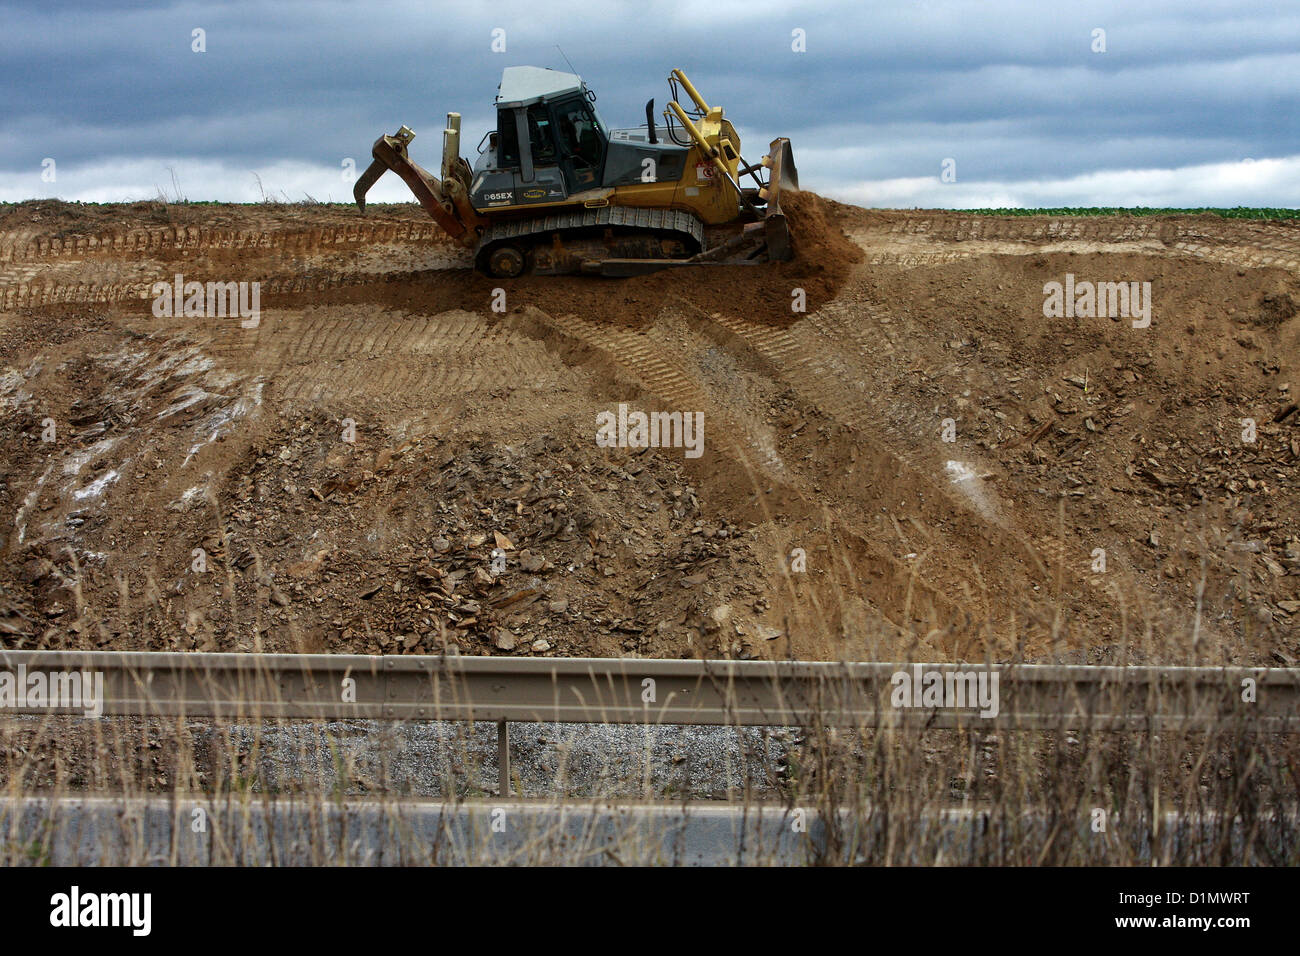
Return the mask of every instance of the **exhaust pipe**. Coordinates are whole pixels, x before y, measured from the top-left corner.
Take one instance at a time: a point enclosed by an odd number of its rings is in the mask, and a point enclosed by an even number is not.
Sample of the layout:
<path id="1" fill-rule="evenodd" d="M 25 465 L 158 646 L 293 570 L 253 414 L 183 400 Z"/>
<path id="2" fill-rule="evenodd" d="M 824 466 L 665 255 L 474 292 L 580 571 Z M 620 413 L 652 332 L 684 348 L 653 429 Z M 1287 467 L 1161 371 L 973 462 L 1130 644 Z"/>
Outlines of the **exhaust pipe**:
<path id="1" fill-rule="evenodd" d="M 647 103 L 645 108 L 649 137 L 649 144 L 658 144 L 658 142 L 653 114 L 654 100 L 652 97 Z"/>

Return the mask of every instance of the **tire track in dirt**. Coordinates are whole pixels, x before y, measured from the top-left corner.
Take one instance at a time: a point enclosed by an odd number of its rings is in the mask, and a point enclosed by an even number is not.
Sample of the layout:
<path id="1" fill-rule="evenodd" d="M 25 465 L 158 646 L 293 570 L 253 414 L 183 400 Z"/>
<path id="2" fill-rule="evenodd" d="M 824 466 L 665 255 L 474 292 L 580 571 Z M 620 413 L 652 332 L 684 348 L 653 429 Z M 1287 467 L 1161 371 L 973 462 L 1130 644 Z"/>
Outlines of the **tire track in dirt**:
<path id="1" fill-rule="evenodd" d="M 1034 253 L 1072 250 L 1049 248 L 1052 242 L 1082 242 L 1112 245 L 1137 242 L 1161 243 L 1165 254 L 1182 254 L 1250 268 L 1280 268 L 1300 273 L 1300 236 L 1289 226 L 1220 220 L 1212 233 L 1196 223 L 1149 220 L 1125 221 L 1110 217 L 1053 219 L 999 219 L 919 215 L 890 221 L 885 228 L 862 226 L 848 234 L 867 251 L 869 264 L 930 265 L 987 253 L 975 247 L 959 250 L 882 249 L 882 238 L 893 236 L 917 237 L 935 243 L 998 241 L 1033 243 L 1022 250 L 1006 249 L 1000 251 Z M 1162 250 L 1153 246 L 1150 253 L 1157 256 Z"/>
<path id="2" fill-rule="evenodd" d="M 552 315 L 530 307 L 527 311 L 528 319 L 584 348 L 599 354 L 622 374 L 639 382 L 645 391 L 661 399 L 668 408 L 684 410 L 701 410 L 714 405 L 681 368 L 665 360 L 643 334 L 629 330 L 600 326 L 572 314 Z M 722 441 L 733 446 L 733 451 L 742 454 L 746 443 L 733 441 L 730 430 L 723 430 Z M 543 331 L 543 342 L 549 338 Z"/>
<path id="3" fill-rule="evenodd" d="M 935 466 L 908 452 L 913 435 L 888 445 L 874 433 L 883 421 L 882 412 L 861 396 L 857 383 L 874 372 L 854 368 L 843 360 L 845 340 L 866 351 L 870 344 L 854 322 L 847 322 L 832 305 L 785 329 L 763 325 L 733 316 L 717 315 L 709 319 L 737 338 L 743 346 L 757 353 L 774 375 L 788 384 L 805 402 L 856 431 L 859 443 L 868 453 L 858 459 L 858 467 L 866 470 L 859 481 L 870 487 L 892 487 L 895 483 L 924 491 L 917 499 L 925 502 L 918 515 L 931 528 L 957 520 L 976 523 L 984 527 L 1001 554 L 1019 554 L 1025 561 L 1024 573 L 1046 575 L 1046 569 L 1031 544 L 951 490 L 950 483 L 935 478 Z M 934 586 L 948 589 L 958 581 L 966 583 L 969 576 L 957 570 L 986 561 L 990 555 L 970 553 L 964 560 L 946 560 L 949 579 Z"/>
<path id="4" fill-rule="evenodd" d="M 1170 255 L 1169 248 L 1153 240 L 1140 241 L 1120 240 L 1100 244 L 1086 241 L 1060 240 L 1030 246 L 1004 240 L 966 240 L 959 250 L 934 251 L 933 247 L 912 243 L 891 249 L 880 249 L 870 234 L 856 233 L 852 238 L 864 247 L 869 265 L 922 266 L 940 265 L 957 261 L 1002 255 L 1021 256 L 1059 253 L 1072 254 L 1093 254 L 1103 250 L 1108 254 L 1131 254 L 1161 257 Z"/>
<path id="5" fill-rule="evenodd" d="M 60 304 L 85 303 L 109 304 L 150 301 L 154 298 L 152 287 L 158 278 L 149 280 L 98 284 L 94 283 L 49 281 L 42 283 L 27 283 L 6 287 L 0 286 L 0 311 Z M 258 281 L 265 310 L 265 296 L 296 296 L 348 287 L 363 286 L 384 281 L 413 281 L 436 270 L 421 270 L 416 272 L 403 271 L 377 274 L 372 272 L 336 272 L 328 276 L 296 274 L 265 277 L 255 271 L 246 279 L 240 276 L 223 277 L 220 281 Z M 210 281 L 199 275 L 190 275 L 186 281 Z"/>
<path id="6" fill-rule="evenodd" d="M 1050 588 L 1050 593 L 1058 595 L 1095 591 L 1095 576 L 1090 572 L 1091 546 L 1084 552 L 1072 553 L 1057 531 L 1041 534 L 1014 530 L 1000 520 L 990 524 L 980 509 L 961 497 L 956 502 L 967 507 L 969 521 L 984 521 L 984 530 L 992 536 L 994 548 L 1013 548 L 1031 562 L 1038 575 L 1030 577 L 1029 583 Z M 855 300 L 851 309 L 842 299 L 810 316 L 809 320 L 825 337 L 824 347 L 845 355 L 844 345 L 849 344 L 852 353 L 865 359 L 881 352 L 881 341 L 869 335 L 868 328 L 883 328 L 882 317 L 897 327 L 905 322 L 907 317 L 892 314 L 854 294 L 855 282 L 849 282 L 842 294 Z M 937 462 L 920 461 L 912 452 L 919 435 L 932 432 L 938 425 L 929 414 L 902 415 L 894 405 L 882 405 L 875 415 L 889 435 L 888 447 L 901 459 L 923 474 L 937 473 Z M 1131 575 L 1111 574 L 1104 594 L 1097 595 L 1097 603 L 1117 612 L 1120 604 L 1139 605 L 1143 584 Z M 864 381 L 873 382 L 880 372 L 868 364 L 859 371 Z M 969 558 L 977 566 L 987 553 Z M 957 487 L 957 482 L 947 482 L 945 488 Z"/>
<path id="7" fill-rule="evenodd" d="M 1203 235 L 1203 241 L 1193 243 L 1162 238 L 1160 245 L 1134 249 L 1134 240 L 1161 231 L 1134 224 L 1128 232 L 1109 232 L 1116 239 L 1074 250 L 1069 247 L 1074 238 L 1013 249 L 987 242 L 987 235 L 968 243 L 968 249 L 932 251 L 911 242 L 901 248 L 883 247 L 880 233 L 860 228 L 849 235 L 867 250 L 872 264 L 933 265 L 1011 252 L 1023 255 L 1054 252 L 1113 253 L 1171 259 L 1195 257 L 1251 269 L 1281 268 L 1296 272 L 1298 245 L 1291 230 L 1226 223 L 1224 233 L 1204 233 L 1199 224 L 1188 226 L 1178 222 L 1176 231 Z M 1023 539 L 1028 549 L 1037 555 L 1051 601 L 1043 607 L 1055 617 L 1053 609 L 1065 601 L 1073 605 L 1084 594 L 1084 605 L 1123 625 L 1133 609 L 1144 608 L 1165 621 L 1182 621 L 1187 609 L 1168 593 L 1158 593 L 1152 582 L 1114 551 L 1109 571 L 1103 576 L 1092 572 L 1094 537 L 1085 544 L 1074 537 L 1072 528 L 1063 541 L 1059 531 L 1040 525 L 1037 529 L 1026 528 Z M 856 305 L 861 321 L 839 325 L 830 338 L 851 343 L 864 356 L 880 351 L 885 341 L 870 341 L 857 330 L 871 324 L 874 309 L 858 295 Z M 888 421 L 894 440 L 890 445 L 906 458 L 907 444 L 920 430 L 897 427 L 899 421 Z M 1219 632 L 1218 623 L 1204 617 L 1200 623 L 1203 634 Z M 906 325 L 907 314 L 891 315 L 895 329 Z M 816 316 L 836 315 L 835 304 Z M 1195 625 L 1196 613 L 1187 614 L 1189 629 Z M 1230 244 L 1229 235 L 1251 245 Z M 840 295 L 853 296 L 852 283 Z M 1095 231 L 1089 239 L 1105 235 L 1102 231 Z M 961 231 L 955 227 L 948 230 L 951 235 Z M 1152 611 L 1154 600 L 1160 609 Z"/>
<path id="8" fill-rule="evenodd" d="M 890 222 L 887 229 L 872 231 L 895 235 L 921 235 L 937 241 L 954 242 L 977 240 L 1011 240 L 1041 242 L 1060 240 L 1114 242 L 1172 238 L 1176 233 L 1176 226 L 1162 220 L 1140 220 L 1128 222 L 1112 217 L 1077 217 L 1059 218 L 1023 217 L 997 218 L 982 216 L 957 217 L 949 215 L 926 215 L 906 216 L 899 220 Z"/>
<path id="9" fill-rule="evenodd" d="M 378 316 L 350 308 L 332 307 L 307 313 L 283 312 L 251 331 L 227 324 L 215 332 L 206 352 L 230 368 L 262 375 L 285 399 L 309 401 L 337 400 L 373 396 L 416 402 L 436 402 L 508 383 L 517 386 L 552 378 L 559 364 L 525 335 L 467 312 L 411 317 Z"/>
<path id="10" fill-rule="evenodd" d="M 1300 250 L 1291 250 L 1250 246 L 1229 246 L 1201 243 L 1185 240 L 1174 243 L 1173 248 L 1186 255 L 1218 263 L 1254 269 L 1267 268 L 1277 268 L 1300 274 Z"/>
<path id="11" fill-rule="evenodd" d="M 550 341 L 556 332 L 585 353 L 594 354 L 611 367 L 608 376 L 616 381 L 627 375 L 671 409 L 706 410 L 712 442 L 721 441 L 723 456 L 733 462 L 735 471 L 752 477 L 758 464 L 764 473 L 764 484 L 779 486 L 783 492 L 783 509 L 791 521 L 802 520 L 816 526 L 828 519 L 823 507 L 792 482 L 792 475 L 783 463 L 778 470 L 760 461 L 775 452 L 751 425 L 722 410 L 684 369 L 689 367 L 689 356 L 673 356 L 672 345 L 655 335 L 636 331 L 601 327 L 572 315 L 556 317 L 530 308 L 527 322 Z M 865 584 L 873 605 L 895 625 L 907 629 L 906 617 L 932 614 L 931 623 L 946 626 L 972 616 L 969 609 L 955 602 L 952 597 L 874 543 L 870 536 L 832 516 L 832 525 L 853 553 L 859 586 Z"/>
<path id="12" fill-rule="evenodd" d="M 860 428 L 863 422 L 877 423 L 887 431 L 889 439 L 872 442 L 866 437 L 873 429 L 863 429 L 863 443 L 873 445 L 875 470 L 869 481 L 887 484 L 900 480 L 905 485 L 924 485 L 928 501 L 943 500 L 948 507 L 963 511 L 962 522 L 981 524 L 992 545 L 951 567 L 955 571 L 968 562 L 970 566 L 987 568 L 992 556 L 1017 553 L 1024 558 L 1028 584 L 1050 587 L 1053 594 L 1095 586 L 1085 561 L 1062 560 L 1064 549 L 1057 535 L 1034 537 L 1014 531 L 1001 520 L 994 520 L 976 503 L 951 491 L 956 483 L 935 479 L 937 464 L 909 453 L 919 435 L 936 425 L 930 421 L 892 421 L 877 407 L 866 400 L 855 386 L 875 380 L 880 371 L 871 365 L 856 367 L 845 357 L 878 355 L 882 342 L 868 334 L 878 310 L 859 301 L 851 309 L 838 301 L 787 328 L 774 327 L 716 314 L 709 320 L 733 333 L 763 357 L 770 374 L 783 379 L 829 415 Z M 946 524 L 953 515 L 931 505 L 920 515 L 931 527 Z M 1141 582 L 1125 580 L 1114 596 L 1134 603 Z M 940 584 L 949 587 L 963 579 L 958 571 L 954 579 Z M 995 575 L 1003 580 L 1010 578 L 1004 566 Z M 1064 573 L 1057 584 L 1058 569 Z"/>
<path id="13" fill-rule="evenodd" d="M 1067 596 L 1087 595 L 1092 602 L 1110 609 L 1118 621 L 1127 609 L 1148 607 L 1154 598 L 1151 587 L 1118 560 L 1121 555 L 1108 552 L 1108 569 L 1104 575 L 1093 572 L 1091 566 L 1094 559 L 1091 540 L 1082 546 L 1076 540 L 1073 545 L 1058 532 L 1036 535 L 1034 541 L 1050 572 L 1050 592 L 1056 602 Z M 1160 610 L 1161 615 L 1174 616 L 1183 610 L 1167 605 Z M 1204 621 L 1203 626 L 1207 634 L 1217 629 L 1212 621 Z"/>
<path id="14" fill-rule="evenodd" d="M 241 329 L 236 319 L 174 319 L 162 323 L 209 340 L 203 351 L 220 363 L 265 380 L 274 399 L 321 404 L 367 399 L 401 409 L 426 407 L 447 422 L 456 418 L 445 410 L 476 391 L 492 391 L 471 406 L 478 427 L 524 429 L 533 418 L 519 410 L 541 393 L 553 396 L 549 426 L 564 429 L 587 413 L 556 404 L 591 386 L 598 397 L 623 393 L 676 410 L 703 410 L 709 419 L 709 455 L 698 467 L 715 503 L 746 520 L 770 505 L 765 532 L 775 541 L 792 523 L 830 537 L 836 575 L 910 633 L 909 610 L 933 609 L 938 627 L 967 614 L 982 628 L 1015 605 L 1030 605 L 1050 617 L 1055 593 L 1113 593 L 1116 604 L 1153 587 L 1135 574 L 1110 576 L 1103 589 L 1071 539 L 1052 534 L 1052 512 L 1006 494 L 1007 514 L 1026 523 L 1014 526 L 982 507 L 945 473 L 934 410 L 959 363 L 906 339 L 909 319 L 924 313 L 925 285 L 917 283 L 912 310 L 849 280 L 833 303 L 788 325 L 711 312 L 706 297 L 659 306 L 646 294 L 633 307 L 574 306 L 582 316 L 532 311 L 498 317 L 475 313 L 474 298 L 456 295 L 462 278 L 440 273 L 452 292 L 431 287 L 436 270 L 411 268 L 412 254 L 398 268 L 390 253 L 438 235 L 431 223 L 361 223 L 299 228 L 129 230 L 92 249 L 88 236 L 52 242 L 17 234 L 8 247 L 32 258 L 0 260 L 0 310 L 57 303 L 121 303 L 126 324 L 152 329 L 160 323 L 147 317 L 151 285 L 140 270 L 188 276 L 261 281 L 264 313 L 259 329 Z M 1036 220 L 867 213 L 848 227 L 868 256 L 858 280 L 874 265 L 912 267 L 1054 251 L 1203 259 L 1248 267 L 1297 269 L 1300 241 L 1276 227 L 1152 220 Z M 840 445 L 803 458 L 810 433 L 773 442 L 762 402 L 780 394 L 779 410 L 802 409 Z M 910 404 L 891 400 L 890 390 L 911 383 L 905 360 L 928 366 Z M 778 493 L 734 505 L 760 478 Z M 429 293 L 441 293 L 439 309 L 462 305 L 472 311 L 423 314 Z M 972 592 L 980 568 L 997 592 Z M 748 377 L 733 390 L 725 378 L 729 367 Z M 944 316 L 930 316 L 930 332 L 950 328 Z M 540 380 L 552 383 L 547 393 L 526 389 Z M 316 294 L 346 287 L 360 289 L 333 297 Z M 526 391 L 521 401 L 505 406 L 512 391 Z M 905 552 L 925 552 L 915 563 L 899 557 Z M 1110 606 L 1090 599 L 1089 612 Z"/>
<path id="15" fill-rule="evenodd" d="M 241 260 L 238 275 L 219 268 L 220 280 L 259 280 L 264 295 L 295 295 L 379 281 L 417 277 L 426 270 L 387 270 L 381 261 L 368 270 L 336 261 L 319 270 L 310 268 L 310 258 L 345 248 L 371 251 L 384 244 L 434 243 L 452 249 L 452 245 L 433 223 L 403 222 L 369 222 L 291 230 L 239 229 L 181 226 L 69 238 L 41 237 L 0 245 L 0 295 L 0 310 L 78 303 L 108 304 L 149 298 L 157 275 L 174 267 L 150 268 L 138 260 L 122 267 L 150 278 L 102 282 L 86 281 L 83 259 L 113 259 L 165 252 L 257 251 L 305 258 L 294 274 L 266 273 Z M 1224 230 L 1211 234 L 1199 225 L 1164 221 L 1118 221 L 1112 217 L 1061 219 L 991 219 L 987 217 L 893 216 L 883 229 L 875 225 L 851 231 L 851 237 L 866 251 L 868 265 L 935 265 L 1000 252 L 1020 255 L 1070 250 L 1068 243 L 1098 243 L 1119 246 L 1126 243 L 1162 243 L 1164 254 L 1184 255 L 1248 268 L 1278 268 L 1300 274 L 1300 237 L 1292 237 L 1289 230 L 1258 224 L 1224 222 Z M 968 249 L 934 249 L 928 243 L 971 243 Z M 915 238 L 898 248 L 889 242 L 889 236 Z M 989 242 L 1013 243 L 996 249 L 980 247 Z M 1160 255 L 1161 247 L 1151 245 L 1148 250 L 1132 249 Z"/>
<path id="16" fill-rule="evenodd" d="M 33 235 L 21 233 L 0 237 L 0 263 L 15 263 L 76 257 L 137 255 L 168 250 L 194 252 L 217 250 L 254 250 L 306 254 L 330 247 L 416 242 L 453 243 L 434 222 L 406 221 L 392 222 L 366 221 L 336 226 L 281 229 L 232 229 L 203 226 L 172 226 L 149 229 L 143 228 L 68 237 Z"/>

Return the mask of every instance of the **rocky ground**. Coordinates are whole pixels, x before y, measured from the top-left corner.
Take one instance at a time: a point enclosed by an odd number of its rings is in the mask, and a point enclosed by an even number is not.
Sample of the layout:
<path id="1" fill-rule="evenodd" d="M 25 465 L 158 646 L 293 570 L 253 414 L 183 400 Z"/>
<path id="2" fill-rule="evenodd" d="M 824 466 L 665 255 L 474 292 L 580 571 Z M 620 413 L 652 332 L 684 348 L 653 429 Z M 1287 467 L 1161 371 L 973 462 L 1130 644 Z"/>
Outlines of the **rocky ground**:
<path id="1" fill-rule="evenodd" d="M 509 282 L 477 276 L 417 207 L 250 206 L 82 206 L 42 202 L 0 208 L 0 640 L 7 647 L 432 653 L 772 658 L 779 657 L 1294 663 L 1300 655 L 1300 377 L 1300 232 L 1295 225 L 1189 217 L 1007 218 L 855 209 L 803 194 L 793 210 L 798 260 L 748 269 L 711 267 L 625 280 L 526 278 Z M 1045 317 L 1044 285 L 1064 278 L 1151 283 L 1152 324 L 1136 329 L 1127 317 Z M 704 452 L 598 446 L 597 416 L 624 403 L 632 410 L 704 413 Z M 155 315 L 152 283 L 185 281 L 260 282 L 259 317 Z"/>

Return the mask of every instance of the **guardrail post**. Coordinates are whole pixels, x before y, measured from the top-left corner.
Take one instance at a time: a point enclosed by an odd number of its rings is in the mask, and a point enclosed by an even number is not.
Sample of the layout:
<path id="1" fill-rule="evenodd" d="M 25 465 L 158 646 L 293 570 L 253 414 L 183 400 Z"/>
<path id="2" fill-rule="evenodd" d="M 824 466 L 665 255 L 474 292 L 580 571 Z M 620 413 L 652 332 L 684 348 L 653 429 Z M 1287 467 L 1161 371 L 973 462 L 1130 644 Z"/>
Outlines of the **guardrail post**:
<path id="1" fill-rule="evenodd" d="M 499 797 L 509 796 L 511 790 L 510 777 L 510 758 L 508 734 L 508 721 L 502 718 L 498 723 L 498 760 L 499 782 Z"/>

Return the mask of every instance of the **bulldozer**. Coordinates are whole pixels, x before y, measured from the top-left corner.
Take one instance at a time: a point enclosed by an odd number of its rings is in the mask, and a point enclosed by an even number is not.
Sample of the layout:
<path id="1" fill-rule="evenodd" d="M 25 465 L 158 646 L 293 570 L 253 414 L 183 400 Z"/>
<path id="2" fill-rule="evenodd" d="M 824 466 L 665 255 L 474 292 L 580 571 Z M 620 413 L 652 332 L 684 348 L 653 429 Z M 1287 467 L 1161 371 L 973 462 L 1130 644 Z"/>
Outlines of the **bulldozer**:
<path id="1" fill-rule="evenodd" d="M 680 69 L 672 69 L 662 128 L 655 121 L 653 98 L 646 104 L 644 128 L 608 129 L 595 108 L 596 96 L 577 74 L 530 66 L 505 67 L 495 100 L 496 128 L 482 137 L 473 167 L 460 155 L 461 116 L 448 112 L 439 177 L 413 162 L 408 151 L 415 134 L 407 126 L 374 141 L 371 164 L 354 185 L 354 199 L 363 214 L 367 191 L 389 169 L 401 177 L 430 216 L 458 243 L 473 250 L 475 268 L 491 276 L 583 274 L 625 277 L 676 267 L 708 264 L 749 265 L 792 258 L 791 236 L 780 203 L 783 194 L 799 188 L 789 139 L 772 139 L 767 155 L 753 165 L 743 160 L 738 133 L 719 106 L 710 106 Z"/>

